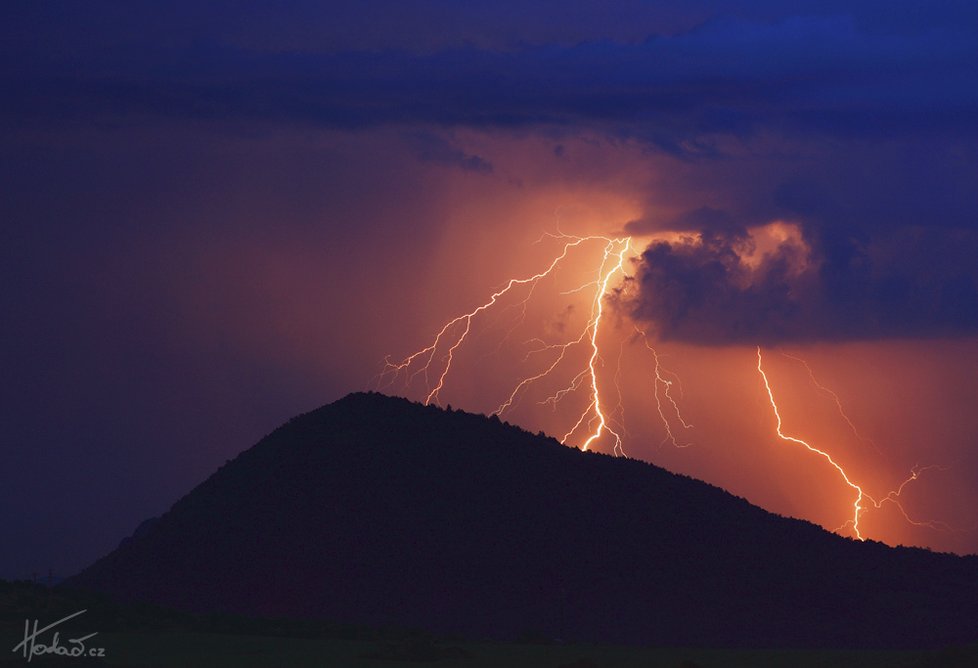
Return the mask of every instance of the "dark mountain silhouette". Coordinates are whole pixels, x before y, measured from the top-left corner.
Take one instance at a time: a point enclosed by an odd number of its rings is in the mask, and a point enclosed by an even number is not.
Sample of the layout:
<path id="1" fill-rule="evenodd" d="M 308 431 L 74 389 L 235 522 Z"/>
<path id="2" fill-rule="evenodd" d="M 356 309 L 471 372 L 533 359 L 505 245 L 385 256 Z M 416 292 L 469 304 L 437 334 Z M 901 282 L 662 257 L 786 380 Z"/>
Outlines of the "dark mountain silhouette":
<path id="1" fill-rule="evenodd" d="M 720 489 L 642 462 L 577 451 L 490 418 L 425 406 L 377 394 L 356 394 L 289 421 L 220 469 L 161 516 L 68 583 L 125 599 L 146 601 L 193 611 L 219 611 L 261 616 L 314 617 L 365 625 L 410 627 L 482 637 L 544 637 L 570 640 L 703 646 L 932 647 L 978 640 L 978 559 L 840 538 L 807 522 L 775 516 Z"/>

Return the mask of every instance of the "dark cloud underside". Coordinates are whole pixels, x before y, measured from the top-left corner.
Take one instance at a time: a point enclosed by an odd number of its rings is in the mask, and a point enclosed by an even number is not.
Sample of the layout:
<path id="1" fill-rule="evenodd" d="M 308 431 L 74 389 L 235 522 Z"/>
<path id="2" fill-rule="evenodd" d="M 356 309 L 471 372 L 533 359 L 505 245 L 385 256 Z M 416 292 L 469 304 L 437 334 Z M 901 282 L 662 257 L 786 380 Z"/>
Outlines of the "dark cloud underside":
<path id="1" fill-rule="evenodd" d="M 900 231 L 906 237 L 891 244 L 891 249 L 870 249 L 856 240 L 825 235 L 822 245 L 813 249 L 813 266 L 802 272 L 795 272 L 797 249 L 785 248 L 770 254 L 758 267 L 746 267 L 737 251 L 744 241 L 738 236 L 710 235 L 700 244 L 653 243 L 643 252 L 637 276 L 638 296 L 629 304 L 634 317 L 652 322 L 661 338 L 707 344 L 808 342 L 812 341 L 967 335 L 978 333 L 978 286 L 973 261 L 978 255 L 978 234 L 970 230 L 944 230 L 937 233 L 920 229 Z"/>

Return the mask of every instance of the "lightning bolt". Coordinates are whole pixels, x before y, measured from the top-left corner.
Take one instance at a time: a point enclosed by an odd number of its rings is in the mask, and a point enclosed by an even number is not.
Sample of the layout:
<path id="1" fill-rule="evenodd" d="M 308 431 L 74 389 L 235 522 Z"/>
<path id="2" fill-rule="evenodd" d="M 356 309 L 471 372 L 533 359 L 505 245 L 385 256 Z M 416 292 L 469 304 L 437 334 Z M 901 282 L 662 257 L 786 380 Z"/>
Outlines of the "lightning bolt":
<path id="1" fill-rule="evenodd" d="M 670 403 L 681 426 L 687 430 L 694 427 L 685 421 L 677 403 L 670 393 L 673 382 L 665 378 L 662 374 L 675 375 L 662 368 L 657 350 L 649 344 L 647 333 L 636 326 L 635 331 L 642 336 L 643 343 L 652 354 L 654 362 L 653 395 L 658 413 L 665 430 L 666 435 L 660 444 L 660 447 L 668 441 L 675 447 L 687 448 L 692 443 L 679 444 L 671 428 L 670 423 L 663 409 L 663 404 L 659 394 L 660 385 L 664 388 L 663 393 L 666 399 Z"/>
<path id="2" fill-rule="evenodd" d="M 576 376 L 570 385 L 548 399 L 555 406 L 566 395 L 577 391 L 583 384 L 583 379 L 589 378 L 590 397 L 588 407 L 563 439 L 564 443 L 586 422 L 589 430 L 594 431 L 582 441 L 581 449 L 586 450 L 606 432 L 615 439 L 614 452 L 623 454 L 621 435 L 611 425 L 603 410 L 597 368 L 603 364 L 598 343 L 604 311 L 604 301 L 609 292 L 611 279 L 618 273 L 624 273 L 624 264 L 630 249 L 630 237 L 616 238 L 601 236 L 574 236 L 550 233 L 543 235 L 565 241 L 562 250 L 544 270 L 526 278 L 513 278 L 492 294 L 486 302 L 446 323 L 435 336 L 431 344 L 398 361 L 387 358 L 377 381 L 378 388 L 386 382 L 386 387 L 393 385 L 402 374 L 412 371 L 407 381 L 408 385 L 419 374 L 424 374 L 427 393 L 424 404 L 438 403 L 458 350 L 464 344 L 472 329 L 474 319 L 497 304 L 499 300 L 517 287 L 529 285 L 529 292 L 518 305 L 525 312 L 526 304 L 539 281 L 552 274 L 573 249 L 587 242 L 598 241 L 604 243 L 603 254 L 595 279 L 562 294 L 573 294 L 594 288 L 590 317 L 578 338 L 561 344 L 546 344 L 528 353 L 556 352 L 552 362 L 540 372 L 522 379 L 492 414 L 499 416 L 514 406 L 522 392 L 534 383 L 548 377 L 567 359 L 568 353 L 574 347 L 587 344 L 590 348 L 587 369 Z M 438 351 L 447 348 L 437 380 L 433 385 L 429 379 Z"/>
<path id="3" fill-rule="evenodd" d="M 561 344 L 548 345 L 544 348 L 530 352 L 539 352 L 543 350 L 560 350 L 559 354 L 548 368 L 541 373 L 522 379 L 504 402 L 494 411 L 494 415 L 500 416 L 513 405 L 521 391 L 526 387 L 537 381 L 547 377 L 563 362 L 569 349 L 574 346 L 583 342 L 587 335 L 589 325 L 576 340 Z M 587 372 L 581 372 L 580 377 Z M 572 387 L 576 384 L 572 382 Z"/>
<path id="4" fill-rule="evenodd" d="M 378 386 L 382 383 L 385 377 L 390 376 L 389 386 L 395 382 L 400 372 L 408 370 L 418 359 L 425 361 L 418 372 L 423 372 L 427 376 L 436 351 L 449 336 L 449 332 L 459 324 L 463 324 L 462 332 L 449 347 L 445 360 L 445 364 L 438 378 L 437 384 L 429 391 L 424 401 L 426 405 L 438 402 L 440 392 L 451 369 L 455 353 L 464 342 L 470 332 L 473 320 L 476 316 L 492 307 L 501 298 L 517 286 L 534 285 L 543 278 L 552 274 L 561 261 L 565 259 L 572 249 L 596 237 L 574 237 L 564 245 L 562 251 L 545 270 L 527 278 L 509 280 L 504 287 L 493 293 L 488 301 L 469 312 L 456 317 L 443 326 L 430 345 L 397 362 L 391 361 L 389 357 L 385 360 L 385 366 L 378 380 Z"/>
<path id="5" fill-rule="evenodd" d="M 625 344 L 625 340 L 622 340 L 619 346 L 619 352 L 616 362 L 616 370 L 614 376 L 614 381 L 617 398 L 617 407 L 614 415 L 616 416 L 615 421 L 626 436 L 630 436 L 625 424 L 625 417 L 624 398 L 621 386 L 622 357 L 624 352 Z"/>
<path id="6" fill-rule="evenodd" d="M 869 444 L 875 449 L 878 454 L 882 454 L 879 448 L 873 440 L 862 435 L 846 412 L 837 393 L 820 383 L 816 377 L 813 370 L 806 360 L 782 351 L 783 356 L 801 363 L 806 369 L 811 380 L 815 387 L 832 398 L 837 407 L 839 414 L 848 425 L 856 437 L 860 440 Z"/>
<path id="7" fill-rule="evenodd" d="M 926 471 L 933 470 L 946 471 L 947 467 L 936 465 L 931 465 L 924 467 L 914 467 L 911 471 L 910 476 L 902 482 L 896 489 L 889 492 L 879 502 L 873 501 L 874 507 L 880 509 L 883 503 L 891 503 L 899 510 L 903 517 L 909 524 L 920 527 L 924 527 L 937 530 L 954 531 L 954 527 L 945 522 L 936 520 L 916 520 L 911 517 L 899 501 L 900 496 L 907 485 L 919 479 L 920 475 Z"/>
<path id="8" fill-rule="evenodd" d="M 864 540 L 859 527 L 859 520 L 862 509 L 861 504 L 865 495 L 861 487 L 853 482 L 842 467 L 826 452 L 813 446 L 804 440 L 784 434 L 782 427 L 782 418 L 767 376 L 762 367 L 762 355 L 760 346 L 757 346 L 757 369 L 762 379 L 777 422 L 776 429 L 778 437 L 784 441 L 803 446 L 809 451 L 823 458 L 839 473 L 845 483 L 856 492 L 856 498 L 853 504 L 853 515 L 850 521 L 854 533 L 859 540 Z"/>
<path id="9" fill-rule="evenodd" d="M 889 492 L 878 500 L 866 493 L 861 486 L 852 481 L 844 469 L 826 452 L 799 438 L 786 435 L 782 429 L 782 419 L 768 378 L 763 369 L 761 347 L 757 346 L 757 369 L 763 381 L 773 411 L 776 418 L 776 430 L 778 437 L 784 441 L 800 445 L 825 459 L 839 474 L 842 479 L 856 494 L 852 517 L 834 530 L 838 533 L 850 527 L 857 539 L 864 540 L 859 524 L 862 514 L 871 509 L 881 509 L 884 503 L 891 503 L 897 508 L 908 523 L 915 526 L 934 529 L 951 530 L 951 526 L 944 522 L 913 520 L 898 499 L 907 485 L 919 479 L 921 474 L 929 470 L 946 470 L 946 467 L 934 465 L 912 469 L 909 477 L 900 483 L 896 489 Z M 857 436 L 858 430 L 842 409 L 841 402 L 833 391 L 818 383 L 811 368 L 805 360 L 789 355 L 785 355 L 804 364 L 817 387 L 835 398 L 841 414 Z M 871 505 L 863 505 L 864 501 Z"/>
<path id="10" fill-rule="evenodd" d="M 603 430 L 607 430 L 615 439 L 615 452 L 621 451 L 621 436 L 608 425 L 605 415 L 602 411 L 601 400 L 598 384 L 596 364 L 600 357 L 597 340 L 604 307 L 604 298 L 608 291 L 608 285 L 612 275 L 623 270 L 625 256 L 630 246 L 630 238 L 615 241 L 619 247 L 617 263 L 606 273 L 594 298 L 597 313 L 592 322 L 590 343 L 592 348 L 592 353 L 588 363 L 590 371 L 592 398 L 592 407 L 598 422 L 597 428 L 582 444 L 581 449 L 587 451 L 591 444 L 601 436 Z M 609 242 L 604 251 L 604 262 L 608 259 L 612 251 L 613 244 Z"/>
<path id="11" fill-rule="evenodd" d="M 627 434 L 621 385 L 622 355 L 626 340 L 621 341 L 613 380 L 618 400 L 611 412 L 603 397 L 599 371 L 605 366 L 601 351 L 606 302 L 616 275 L 626 277 L 625 264 L 631 250 L 631 237 L 583 236 L 565 235 L 558 230 L 558 234 L 546 233 L 541 238 L 549 237 L 563 242 L 561 249 L 543 270 L 523 278 L 511 278 L 494 291 L 485 302 L 445 323 L 427 346 L 397 361 L 387 357 L 377 380 L 377 387 L 390 387 L 402 379 L 405 387 L 410 387 L 418 376 L 424 376 L 424 404 L 437 404 L 449 378 L 458 352 L 469 338 L 478 317 L 498 306 L 496 319 L 510 309 L 518 309 L 518 318 L 496 348 L 496 353 L 525 318 L 528 304 L 541 280 L 553 275 L 574 250 L 588 244 L 600 244 L 602 255 L 592 279 L 575 288 L 559 293 L 565 296 L 591 292 L 590 311 L 580 330 L 563 342 L 551 343 L 537 337 L 521 344 L 528 347 L 522 364 L 545 360 L 538 371 L 522 378 L 496 408 L 492 415 L 501 416 L 516 406 L 530 387 L 560 373 L 570 375 L 562 368 L 580 361 L 583 350 L 587 361 L 576 369 L 570 382 L 537 404 L 556 406 L 570 395 L 585 394 L 584 409 L 561 439 L 566 444 L 574 438 L 585 452 L 602 438 L 612 439 L 614 455 L 625 456 L 622 433 Z M 763 365 L 762 348 L 757 346 L 757 367 L 776 421 L 776 434 L 781 441 L 802 447 L 828 464 L 853 494 L 851 516 L 835 531 L 840 533 L 850 530 L 858 540 L 865 539 L 860 522 L 865 512 L 892 504 L 910 525 L 938 529 L 951 529 L 946 523 L 912 518 L 900 501 L 906 487 L 928 471 L 945 469 L 939 466 L 914 467 L 907 478 L 891 491 L 876 499 L 857 483 L 829 452 L 799 437 L 786 434 L 779 406 Z M 659 354 L 645 331 L 636 326 L 633 341 L 640 337 L 653 362 L 652 394 L 665 434 L 660 446 L 668 442 L 679 448 L 689 447 L 677 435 L 677 425 L 685 431 L 694 428 L 684 417 L 672 392 L 675 384 L 682 391 L 680 378 L 662 366 Z M 840 415 L 855 435 L 880 450 L 871 440 L 862 436 L 846 412 L 838 395 L 818 381 L 810 365 L 800 357 L 783 353 L 787 357 L 803 364 L 816 388 L 833 399 Z M 520 288 L 528 288 L 513 302 L 510 297 Z M 503 297 L 510 305 L 502 306 Z"/>

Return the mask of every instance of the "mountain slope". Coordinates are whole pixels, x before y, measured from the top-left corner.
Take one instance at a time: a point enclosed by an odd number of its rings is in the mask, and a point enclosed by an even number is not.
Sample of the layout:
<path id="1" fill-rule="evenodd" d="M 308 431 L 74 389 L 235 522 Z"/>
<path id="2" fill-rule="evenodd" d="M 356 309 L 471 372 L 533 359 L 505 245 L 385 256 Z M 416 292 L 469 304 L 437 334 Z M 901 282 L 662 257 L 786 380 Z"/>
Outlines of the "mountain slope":
<path id="1" fill-rule="evenodd" d="M 259 615 L 308 616 L 361 624 L 409 626 L 488 637 L 513 637 L 528 633 L 578 640 L 678 645 L 777 646 L 932 646 L 978 640 L 978 559 L 847 540 L 802 521 L 777 517 L 710 485 L 641 462 L 581 452 L 492 419 L 420 405 L 377 394 L 355 394 L 290 421 L 220 469 L 148 527 L 71 580 L 68 584 L 192 610 L 220 610 Z"/>

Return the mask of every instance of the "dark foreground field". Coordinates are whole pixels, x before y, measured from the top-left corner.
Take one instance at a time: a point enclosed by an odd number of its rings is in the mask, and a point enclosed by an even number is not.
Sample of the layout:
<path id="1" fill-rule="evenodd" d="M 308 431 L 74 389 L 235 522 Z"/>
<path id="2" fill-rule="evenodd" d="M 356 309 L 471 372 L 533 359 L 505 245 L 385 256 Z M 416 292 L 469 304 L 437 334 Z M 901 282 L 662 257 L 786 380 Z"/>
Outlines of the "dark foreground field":
<path id="1" fill-rule="evenodd" d="M 159 518 L 147 521 L 118 548 L 65 583 L 125 601 L 148 603 L 199 614 L 221 612 L 256 618 L 327 619 L 367 628 L 421 628 L 439 637 L 461 637 L 503 642 L 529 637 L 564 639 L 567 643 L 659 647 L 908 650 L 933 650 L 978 642 L 978 559 L 847 539 L 807 522 L 774 515 L 718 488 L 640 461 L 583 452 L 492 418 L 428 406 L 377 394 L 355 394 L 293 419 L 219 469 Z"/>
<path id="2" fill-rule="evenodd" d="M 366 667 L 430 665 L 442 668 L 481 668 L 521 666 L 549 668 L 923 668 L 972 668 L 978 665 L 978 647 L 922 652 L 815 650 L 709 650 L 690 648 L 643 648 L 604 646 L 436 641 L 424 638 L 395 640 L 347 640 L 335 638 L 296 638 L 177 631 L 102 633 L 96 636 L 106 649 L 105 659 L 34 659 L 29 666 L 96 666 L 236 668 L 279 667 Z M 29 665 L 19 654 L 0 660 L 0 666 Z M 2 638 L 7 651 L 21 639 L 14 635 Z"/>
<path id="3" fill-rule="evenodd" d="M 533 667 L 552 668 L 973 668 L 978 665 L 978 645 L 922 651 L 849 650 L 738 650 L 570 644 L 530 637 L 514 642 L 479 642 L 457 637 L 437 637 L 423 631 L 359 627 L 302 620 L 258 619 L 229 615 L 196 615 L 148 605 L 120 604 L 100 596 L 61 587 L 49 588 L 27 582 L 0 582 L 0 666 L 123 666 L 144 668 L 301 667 L 373 668 L 428 665 L 444 668 Z M 104 658 L 35 657 L 29 664 L 20 652 L 11 651 L 23 638 L 24 619 L 39 619 L 41 627 L 84 608 L 85 613 L 59 627 L 62 641 L 96 632 L 86 646 L 105 648 Z M 42 640 L 50 643 L 50 631 Z"/>
<path id="4" fill-rule="evenodd" d="M 494 419 L 410 403 L 402 399 L 360 393 L 294 419 L 220 469 L 159 518 L 146 521 L 112 553 L 54 588 L 27 583 L 0 583 L 0 635 L 9 648 L 0 653 L 0 665 L 26 665 L 26 656 L 11 651 L 23 640 L 25 620 L 37 619 L 42 627 L 84 610 L 58 627 L 62 645 L 89 635 L 85 648 L 104 648 L 104 657 L 36 657 L 32 665 L 199 666 L 414 666 L 589 668 L 625 667 L 712 668 L 977 668 L 978 660 L 978 559 L 845 539 L 806 522 L 773 515 L 716 487 L 641 462 L 577 451 Z M 52 642 L 53 628 L 39 642 Z"/>

